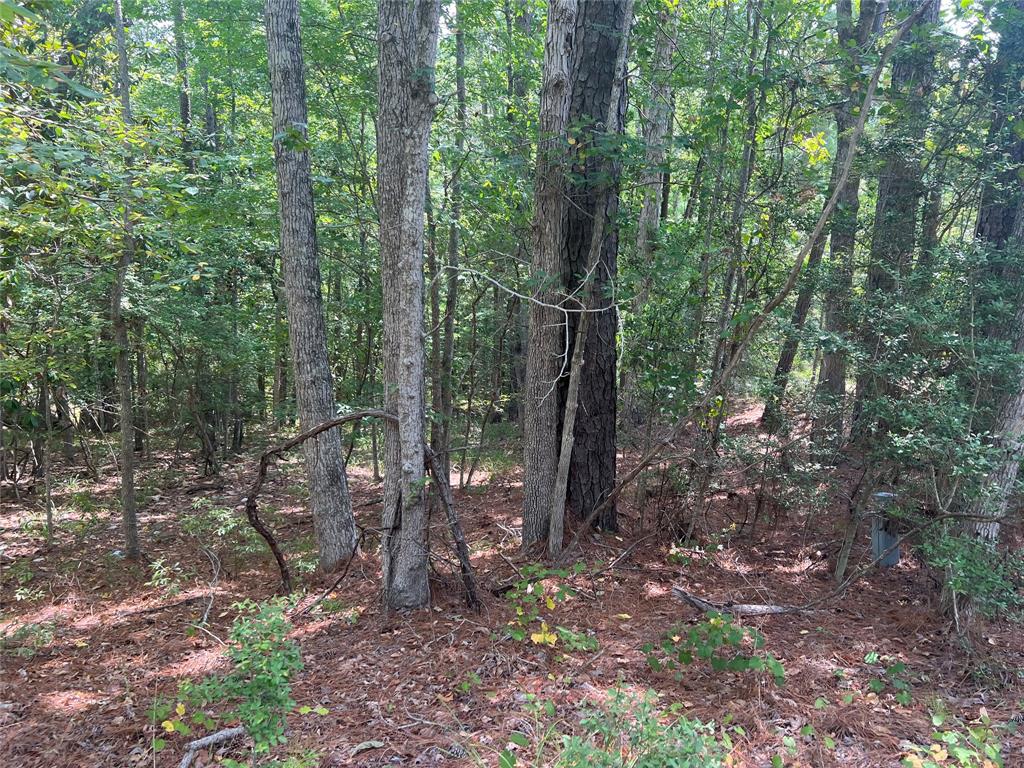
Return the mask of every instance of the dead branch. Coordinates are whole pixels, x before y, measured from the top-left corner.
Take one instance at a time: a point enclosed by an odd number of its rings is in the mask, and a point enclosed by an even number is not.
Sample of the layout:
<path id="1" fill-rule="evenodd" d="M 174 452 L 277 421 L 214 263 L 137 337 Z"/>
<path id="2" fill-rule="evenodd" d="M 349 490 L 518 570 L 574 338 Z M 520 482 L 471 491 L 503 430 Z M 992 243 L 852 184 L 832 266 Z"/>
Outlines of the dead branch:
<path id="1" fill-rule="evenodd" d="M 179 764 L 178 768 L 189 768 L 199 750 L 218 744 L 230 741 L 246 733 L 244 726 L 238 726 L 231 728 L 223 729 L 214 733 L 191 742 L 186 745 L 186 751 Z"/>
<path id="2" fill-rule="evenodd" d="M 291 576 L 284 556 L 272 532 L 258 516 L 258 497 L 272 463 L 279 457 L 310 439 L 324 432 L 349 422 L 374 417 L 397 422 L 396 417 L 383 411 L 371 409 L 347 414 L 315 426 L 264 452 L 259 459 L 257 475 L 245 499 L 245 511 L 249 523 L 266 542 L 277 563 L 281 578 L 282 593 L 289 594 L 292 588 Z"/>
<path id="3" fill-rule="evenodd" d="M 452 494 L 448 478 L 441 467 L 436 456 L 429 446 L 425 443 L 424 448 L 426 459 L 432 474 L 445 510 L 449 526 L 455 545 L 455 550 L 458 557 L 465 592 L 468 605 L 474 610 L 478 611 L 481 606 L 471 565 L 468 548 L 454 505 Z"/>
<path id="4" fill-rule="evenodd" d="M 678 586 L 672 586 L 672 595 L 682 601 L 705 613 L 711 611 L 739 616 L 755 616 L 784 614 L 810 610 L 801 606 L 787 606 L 771 604 L 747 604 L 727 602 L 719 603 L 710 601 L 688 592 Z"/>

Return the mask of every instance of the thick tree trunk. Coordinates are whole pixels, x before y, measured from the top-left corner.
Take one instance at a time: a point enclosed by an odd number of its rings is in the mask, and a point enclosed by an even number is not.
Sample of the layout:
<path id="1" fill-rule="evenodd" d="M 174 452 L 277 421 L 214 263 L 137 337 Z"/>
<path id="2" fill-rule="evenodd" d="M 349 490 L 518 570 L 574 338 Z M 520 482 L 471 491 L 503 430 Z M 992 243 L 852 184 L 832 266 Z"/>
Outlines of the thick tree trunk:
<path id="1" fill-rule="evenodd" d="M 846 334 L 848 325 L 848 304 L 853 282 L 853 258 L 856 245 L 860 199 L 860 171 L 853 164 L 840 191 L 832 218 L 829 249 L 830 275 L 824 298 L 824 319 L 826 332 L 841 338 Z M 837 0 L 838 36 L 841 48 L 848 53 L 848 65 L 846 75 L 849 81 L 846 97 L 836 110 L 837 142 L 837 162 L 844 164 L 851 150 L 850 136 L 857 121 L 855 111 L 860 105 L 860 90 L 852 90 L 862 69 L 862 60 L 873 34 L 878 8 L 877 0 L 862 0 L 856 24 L 852 16 L 851 0 Z M 822 454 L 833 454 L 839 446 L 843 436 L 847 369 L 846 353 L 839 344 L 831 344 L 823 350 L 821 372 L 816 394 L 819 412 L 814 427 L 815 442 Z"/>
<path id="2" fill-rule="evenodd" d="M 614 223 L 618 213 L 618 181 L 607 153 L 615 151 L 608 140 L 617 130 L 608 128 L 608 115 L 618 114 L 616 125 L 623 125 L 626 100 L 625 87 L 616 89 L 618 56 L 629 30 L 626 0 L 583 0 L 575 24 L 569 124 L 574 133 L 570 173 L 577 182 L 569 184 L 565 212 L 563 279 L 570 296 L 589 281 L 594 313 L 587 330 L 577 405 L 587 418 L 576 420 L 567 499 L 567 509 L 581 520 L 605 500 L 616 482 L 617 373 L 616 369 L 618 320 L 613 293 L 617 275 L 618 231 Z M 603 530 L 617 530 L 616 505 L 608 505 L 594 524 Z M 572 313 L 567 316 L 570 360 L 574 346 L 579 313 Z M 603 231 L 598 260 L 590 262 L 593 233 L 599 225 Z M 559 406 L 561 412 L 568 398 L 569 376 L 559 381 Z"/>
<path id="3" fill-rule="evenodd" d="M 273 112 L 274 145 L 281 229 L 280 246 L 286 296 L 289 337 L 301 429 L 308 429 L 336 416 L 336 408 L 331 370 L 328 360 L 309 155 L 306 150 L 307 130 L 306 90 L 301 45 L 298 0 L 267 0 L 265 15 Z M 320 568 L 330 573 L 341 566 L 356 547 L 357 539 L 346 479 L 339 429 L 332 429 L 303 444 L 311 507 L 320 556 Z"/>
<path id="4" fill-rule="evenodd" d="M 123 201 L 123 241 L 111 293 L 111 321 L 116 352 L 115 362 L 117 387 L 119 393 L 121 486 L 120 493 L 123 532 L 125 540 L 125 557 L 134 560 L 140 556 L 134 480 L 134 409 L 128 323 L 123 313 L 123 297 L 126 278 L 134 259 L 135 245 L 127 193 Z M 118 82 L 124 123 L 132 123 L 129 74 L 124 21 L 121 0 L 114 0 L 115 28 L 118 56 Z"/>
<path id="5" fill-rule="evenodd" d="M 563 166 L 569 113 L 572 43 L 577 13 L 577 0 L 552 0 L 549 4 L 539 116 L 538 144 L 534 193 L 533 251 L 531 264 L 532 300 L 529 307 L 528 354 L 524 400 L 524 460 L 523 547 L 527 548 L 547 539 L 558 458 L 558 380 L 568 362 L 565 336 L 564 315 L 555 307 L 561 298 L 564 194 L 566 181 Z"/>
<path id="6" fill-rule="evenodd" d="M 990 73 L 994 111 L 987 144 L 995 149 L 994 165 L 1005 168 L 983 185 L 982 198 L 976 228 L 976 238 L 992 250 L 990 257 L 990 274 L 1017 288 L 1015 315 L 1008 328 L 992 325 L 981 330 L 987 337 L 1008 339 L 1016 356 L 1024 356 L 1024 293 L 1020 290 L 1024 247 L 1024 193 L 1018 180 L 1024 162 L 1024 139 L 1015 128 L 1010 109 L 1021 102 L 1024 92 L 1024 0 L 1011 0 L 1000 7 L 1000 37 L 997 58 Z M 1010 381 L 1006 393 L 1001 393 L 994 419 L 982 427 L 990 434 L 995 453 L 993 465 L 987 477 L 983 494 L 966 505 L 965 513 L 977 519 L 964 521 L 965 532 L 995 552 L 1000 533 L 1000 518 L 1006 515 L 1016 484 L 1020 464 L 1024 457 L 1024 372 L 1018 371 Z M 953 610 L 959 632 L 966 637 L 973 630 L 976 609 L 969 596 L 954 594 L 947 588 L 946 602 Z"/>
<path id="7" fill-rule="evenodd" d="M 398 423 L 386 425 L 383 564 L 385 602 L 390 608 L 419 608 L 429 603 L 427 513 L 424 495 L 424 429 L 423 238 L 429 135 L 436 102 L 434 75 L 439 29 L 439 0 L 380 0 L 378 7 L 378 109 L 377 142 L 380 239 L 384 311 L 384 381 L 386 410 L 398 416 Z"/>
<path id="8" fill-rule="evenodd" d="M 922 158 L 929 119 L 928 109 L 934 72 L 934 46 L 930 44 L 939 9 L 938 0 L 904 0 L 905 9 L 912 12 L 919 3 L 927 6 L 907 35 L 893 58 L 890 92 L 902 108 L 889 122 L 889 129 L 883 141 L 884 162 L 879 177 L 866 286 L 866 298 L 871 309 L 881 311 L 885 305 L 897 299 L 909 270 L 917 240 L 918 212 L 923 191 L 923 171 Z M 892 388 L 884 377 L 870 370 L 860 372 L 854 413 L 855 431 L 862 438 L 883 433 L 887 430 L 886 419 L 857 421 L 866 401 L 892 395 Z M 886 342 L 884 331 L 875 324 L 869 322 L 865 329 L 865 346 L 873 364 L 884 358 Z"/>

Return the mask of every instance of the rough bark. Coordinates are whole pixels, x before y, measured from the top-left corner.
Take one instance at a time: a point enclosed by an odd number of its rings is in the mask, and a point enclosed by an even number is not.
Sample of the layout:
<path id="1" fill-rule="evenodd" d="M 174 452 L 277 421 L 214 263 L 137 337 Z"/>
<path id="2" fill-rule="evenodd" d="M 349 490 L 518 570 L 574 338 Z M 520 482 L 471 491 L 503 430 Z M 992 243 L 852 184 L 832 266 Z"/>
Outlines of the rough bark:
<path id="1" fill-rule="evenodd" d="M 123 240 L 111 293 L 111 322 L 114 340 L 117 387 L 119 394 L 121 487 L 120 494 L 123 533 L 125 540 L 125 557 L 137 560 L 140 554 L 134 480 L 134 405 L 128 324 L 123 311 L 123 298 L 126 279 L 134 258 L 136 248 L 127 194 L 123 202 Z M 128 63 L 124 20 L 121 0 L 114 0 L 115 28 L 118 56 L 118 85 L 124 122 L 129 125 L 132 120 Z"/>
<path id="2" fill-rule="evenodd" d="M 174 42 L 176 71 L 178 79 L 178 90 L 179 116 L 181 124 L 181 138 L 182 152 L 185 164 L 189 171 L 196 171 L 195 160 L 192 154 L 191 125 L 192 110 L 187 57 L 187 48 L 184 27 L 184 15 L 183 0 L 172 0 L 172 26 Z"/>
<path id="3" fill-rule="evenodd" d="M 546 539 L 558 460 L 558 401 L 556 390 L 566 354 L 563 315 L 555 306 L 560 294 L 565 179 L 563 167 L 569 111 L 572 42 L 577 13 L 577 0 L 553 0 L 549 3 L 539 115 L 539 129 L 534 192 L 533 249 L 531 264 L 533 292 L 529 309 L 526 384 L 524 396 L 524 462 L 523 547 L 529 547 Z"/>
<path id="4" fill-rule="evenodd" d="M 300 426 L 303 430 L 333 418 L 336 412 L 332 376 L 328 358 L 317 247 L 310 160 L 306 149 L 307 125 L 306 90 L 302 56 L 298 0 L 267 0 L 265 15 L 273 112 L 274 147 L 280 218 L 280 246 L 287 310 L 289 337 Z M 340 431 L 335 428 L 303 444 L 310 495 L 310 502 L 322 570 L 329 572 L 339 569 L 356 545 L 357 539 L 344 468 Z"/>
<path id="5" fill-rule="evenodd" d="M 854 163 L 840 189 L 832 219 L 829 248 L 830 277 L 824 296 L 824 330 L 836 337 L 844 336 L 848 328 L 847 305 L 852 289 L 854 256 L 860 200 L 860 172 Z M 857 121 L 855 112 L 860 105 L 859 90 L 854 90 L 868 44 L 872 37 L 879 4 L 874 0 L 865 0 L 861 5 L 857 22 L 853 21 L 851 0 L 837 0 L 838 36 L 841 48 L 848 52 L 847 71 L 845 76 L 849 78 L 845 97 L 835 111 L 837 135 L 837 162 L 846 164 L 851 152 L 850 135 Z M 822 451 L 834 450 L 844 430 L 844 418 L 847 366 L 846 352 L 838 345 L 831 344 L 823 350 L 821 373 L 816 393 L 820 412 L 814 427 L 815 441 Z"/>
<path id="6" fill-rule="evenodd" d="M 893 108 L 883 146 L 884 161 L 879 177 L 866 286 L 866 299 L 873 316 L 902 292 L 903 280 L 908 274 L 917 240 L 917 214 L 923 192 L 923 170 L 922 159 L 929 116 L 928 110 L 934 71 L 934 48 L 930 43 L 933 26 L 938 18 L 939 4 L 937 0 L 903 0 L 904 10 L 913 11 L 918 4 L 926 6 L 894 56 L 889 93 Z M 885 420 L 867 423 L 857 420 L 867 400 L 892 395 L 892 388 L 882 375 L 869 369 L 862 372 L 858 379 L 857 402 L 854 409 L 855 432 L 863 438 L 886 431 Z M 865 347 L 874 364 L 884 360 L 886 343 L 884 331 L 869 321 L 865 326 Z"/>
<path id="7" fill-rule="evenodd" d="M 385 603 L 392 608 L 419 608 L 429 603 L 427 514 L 424 491 L 424 417 L 423 258 L 425 195 L 428 164 L 428 139 L 437 98 L 433 87 L 439 25 L 439 0 L 381 0 L 378 5 L 378 107 L 377 140 L 379 211 L 384 313 L 384 387 L 386 408 L 397 416 L 398 422 L 386 426 L 383 563 Z"/>
<path id="8" fill-rule="evenodd" d="M 617 380 L 616 376 L 618 316 L 613 297 L 617 271 L 618 237 L 618 181 L 609 160 L 617 130 L 609 130 L 608 115 L 617 114 L 617 126 L 624 123 L 626 88 L 616 88 L 618 55 L 627 29 L 627 0 L 586 0 L 580 3 L 575 25 L 569 120 L 573 138 L 570 172 L 575 181 L 568 186 L 564 236 L 563 279 L 570 296 L 590 280 L 593 315 L 585 339 L 578 407 L 587 417 L 576 421 L 567 500 L 567 509 L 580 520 L 604 501 L 615 484 L 616 463 Z M 594 524 L 605 530 L 617 530 L 616 507 L 609 504 Z M 590 260 L 593 235 L 598 220 L 604 230 L 596 263 Z M 570 360 L 572 355 L 579 312 L 567 316 Z M 569 376 L 559 380 L 559 404 L 561 413 L 568 398 Z"/>

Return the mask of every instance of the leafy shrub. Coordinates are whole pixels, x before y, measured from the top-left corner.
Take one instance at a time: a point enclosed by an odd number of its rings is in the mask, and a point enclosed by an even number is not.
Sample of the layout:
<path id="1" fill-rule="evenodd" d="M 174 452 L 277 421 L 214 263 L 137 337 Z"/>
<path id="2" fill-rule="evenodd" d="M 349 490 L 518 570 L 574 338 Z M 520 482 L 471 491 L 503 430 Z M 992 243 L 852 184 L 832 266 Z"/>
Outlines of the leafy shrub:
<path id="1" fill-rule="evenodd" d="M 551 569 L 535 564 L 524 566 L 521 571 L 521 577 L 507 594 L 507 598 L 515 607 L 515 616 L 509 623 L 509 635 L 518 642 L 529 641 L 537 645 L 555 646 L 560 642 L 567 651 L 593 651 L 597 649 L 597 641 L 592 634 L 576 632 L 563 626 L 549 625 L 548 620 L 556 606 L 575 594 L 574 590 L 563 581 L 573 574 L 579 574 L 586 567 L 581 563 L 577 563 L 572 570 Z M 555 581 L 554 585 L 546 586 L 545 581 Z"/>
<path id="2" fill-rule="evenodd" d="M 942 730 L 947 718 L 943 712 L 932 713 L 932 723 L 938 729 L 931 734 L 931 742 L 928 746 L 905 743 L 906 754 L 902 761 L 904 768 L 947 768 L 952 765 L 961 768 L 1002 768 L 1001 744 L 993 728 L 987 712 L 983 707 L 978 718 L 966 724 L 957 722 L 951 723 L 954 727 Z"/>
<path id="3" fill-rule="evenodd" d="M 723 765 L 732 744 L 727 733 L 717 736 L 715 726 L 684 717 L 678 704 L 663 710 L 657 707 L 657 694 L 652 690 L 636 696 L 617 689 L 609 692 L 608 700 L 584 712 L 577 734 L 563 734 L 557 724 L 543 723 L 554 719 L 555 711 L 551 702 L 533 706 L 539 727 L 534 730 L 541 742 L 534 745 L 533 766 L 552 765 L 558 768 L 716 768 Z M 513 749 L 506 749 L 499 756 L 499 768 L 512 768 L 520 761 Z M 531 740 L 523 732 L 510 735 L 510 742 L 522 751 L 531 746 Z"/>
<path id="4" fill-rule="evenodd" d="M 225 675 L 211 676 L 196 684 L 187 683 L 182 686 L 181 696 L 199 707 L 228 704 L 232 707 L 227 714 L 229 718 L 239 720 L 253 739 L 256 753 L 264 753 L 274 746 L 285 742 L 286 716 L 296 706 L 291 697 L 291 677 L 303 667 L 298 645 L 286 636 L 291 626 L 284 613 L 284 602 L 277 600 L 264 603 L 246 601 L 237 605 L 241 613 L 232 626 L 228 654 L 234 668 Z M 318 713 L 327 713 L 321 708 L 309 709 Z"/>
<path id="5" fill-rule="evenodd" d="M 663 669 L 677 670 L 682 665 L 689 665 L 697 661 L 707 661 L 715 672 L 768 671 L 779 685 L 784 682 L 784 668 L 777 658 L 768 653 L 757 653 L 765 646 L 765 638 L 758 630 L 738 624 L 731 615 L 709 612 L 708 619 L 688 628 L 677 628 L 669 632 L 658 647 L 648 643 L 643 649 L 652 669 L 657 672 Z"/>

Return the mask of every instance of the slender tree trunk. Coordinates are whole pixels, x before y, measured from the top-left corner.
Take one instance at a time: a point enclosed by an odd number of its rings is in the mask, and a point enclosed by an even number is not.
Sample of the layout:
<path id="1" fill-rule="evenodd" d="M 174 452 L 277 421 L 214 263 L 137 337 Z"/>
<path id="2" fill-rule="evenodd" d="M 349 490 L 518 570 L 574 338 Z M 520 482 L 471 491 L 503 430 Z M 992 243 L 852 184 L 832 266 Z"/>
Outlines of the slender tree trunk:
<path id="1" fill-rule="evenodd" d="M 122 203 L 123 211 L 122 222 L 123 240 L 111 294 L 111 321 L 116 352 L 115 365 L 120 404 L 120 457 L 121 483 L 120 496 L 126 559 L 135 560 L 140 556 L 134 477 L 134 412 L 128 324 L 123 312 L 123 298 L 126 279 L 134 259 L 135 245 L 127 189 Z M 118 54 L 118 85 L 124 122 L 130 126 L 132 120 L 129 73 L 124 20 L 121 0 L 114 0 L 115 30 Z"/>
<path id="2" fill-rule="evenodd" d="M 443 329 L 443 343 L 441 357 L 440 396 L 441 420 L 440 448 L 435 451 L 445 472 L 450 472 L 451 429 L 453 414 L 453 381 L 455 317 L 458 299 L 462 201 L 461 182 L 461 169 L 465 147 L 465 135 L 467 127 L 466 85 L 465 74 L 465 38 L 460 12 L 460 3 L 456 2 L 456 33 L 455 37 L 456 71 L 456 125 L 455 148 L 456 163 L 450 182 L 451 217 L 448 238 Z"/>
<path id="3" fill-rule="evenodd" d="M 188 72 L 187 49 L 184 26 L 184 15 L 183 0 L 172 0 L 172 25 L 174 41 L 176 70 L 178 79 L 178 94 L 182 152 L 187 169 L 192 172 L 196 171 L 195 159 L 192 153 L 191 128 L 191 97 Z"/>
<path id="4" fill-rule="evenodd" d="M 386 425 L 383 564 L 385 603 L 392 608 L 419 608 L 429 603 L 427 514 L 424 496 L 424 434 L 423 237 L 429 134 L 437 99 L 433 86 L 439 27 L 439 0 L 380 0 L 378 4 L 378 113 L 377 140 L 380 241 L 384 310 L 384 381 L 386 409 L 397 416 L 399 423 Z"/>
<path id="5" fill-rule="evenodd" d="M 148 385 L 148 370 L 144 332 L 145 326 L 144 320 L 140 318 L 136 324 L 136 336 L 137 340 L 135 384 L 137 393 L 135 426 L 134 433 L 134 449 L 141 455 L 145 455 L 147 448 L 149 424 L 148 403 L 149 398 Z"/>
<path id="6" fill-rule="evenodd" d="M 309 155 L 305 147 L 307 118 L 305 77 L 301 45 L 298 0 L 267 0 L 265 15 L 273 112 L 274 147 L 281 228 L 280 244 L 287 308 L 290 347 L 296 386 L 296 396 L 301 429 L 308 429 L 336 416 L 336 406 L 327 349 Z M 340 567 L 354 550 L 357 539 L 344 469 L 340 431 L 334 428 L 303 444 L 310 493 L 310 500 L 322 571 L 331 572 Z"/>
<path id="7" fill-rule="evenodd" d="M 531 267 L 532 295 L 529 312 L 526 382 L 524 397 L 524 458 L 523 547 L 528 548 L 547 539 L 558 460 L 558 382 L 566 355 L 564 315 L 556 308 L 561 292 L 565 176 L 563 168 L 564 152 L 569 115 L 572 42 L 577 13 L 577 0 L 552 0 L 549 4 L 539 114 L 538 143 L 534 192 L 533 250 Z"/>

